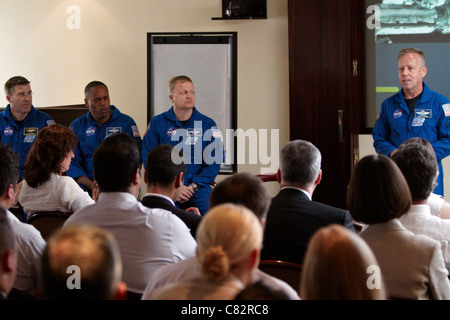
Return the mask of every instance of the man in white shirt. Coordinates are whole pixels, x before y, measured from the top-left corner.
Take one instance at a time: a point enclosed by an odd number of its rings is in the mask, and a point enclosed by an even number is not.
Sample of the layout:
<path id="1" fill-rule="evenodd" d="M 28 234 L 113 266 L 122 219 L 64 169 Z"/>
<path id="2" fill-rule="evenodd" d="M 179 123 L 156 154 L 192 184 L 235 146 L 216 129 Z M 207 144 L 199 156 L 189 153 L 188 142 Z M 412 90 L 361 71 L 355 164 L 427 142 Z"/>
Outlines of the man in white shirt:
<path id="1" fill-rule="evenodd" d="M 428 199 L 436 184 L 438 173 L 438 164 L 434 152 L 422 144 L 418 143 L 409 143 L 407 144 L 402 144 L 392 158 L 402 172 L 409 186 L 413 202 L 410 211 L 399 219 L 403 226 L 414 233 L 425 235 L 440 242 L 443 255 L 447 269 L 450 270 L 450 220 L 441 218 L 431 214 L 430 207 L 428 203 Z"/>
<path id="2" fill-rule="evenodd" d="M 12 213 L 8 210 L 16 201 L 16 188 L 19 175 L 19 161 L 18 156 L 9 145 L 0 144 L 0 206 L 6 209 L 6 216 L 14 232 L 14 237 L 17 253 L 17 272 L 13 288 L 34 297 L 36 296 L 36 288 L 38 276 L 37 268 L 39 260 L 46 245 L 45 241 L 38 230 L 31 225 L 22 222 Z"/>
<path id="3" fill-rule="evenodd" d="M 161 209 L 151 209 L 144 206 L 136 198 L 140 185 L 140 151 L 134 140 L 127 134 L 118 134 L 105 139 L 97 148 L 93 156 L 94 179 L 98 185 L 100 193 L 97 202 L 76 212 L 69 217 L 64 226 L 75 223 L 89 223 L 110 230 L 118 242 L 123 264 L 123 280 L 126 284 L 129 291 L 142 294 L 148 282 L 159 267 L 195 256 L 196 242 L 183 222 L 169 211 Z"/>

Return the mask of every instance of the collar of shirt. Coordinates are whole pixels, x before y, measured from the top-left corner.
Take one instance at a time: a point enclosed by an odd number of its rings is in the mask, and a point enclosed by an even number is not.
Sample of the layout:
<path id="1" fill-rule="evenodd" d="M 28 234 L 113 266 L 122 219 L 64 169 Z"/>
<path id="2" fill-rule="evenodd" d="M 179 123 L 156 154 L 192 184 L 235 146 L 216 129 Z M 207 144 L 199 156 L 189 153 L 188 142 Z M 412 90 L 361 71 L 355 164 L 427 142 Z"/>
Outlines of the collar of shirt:
<path id="1" fill-rule="evenodd" d="M 166 196 L 161 194 L 151 193 L 147 193 L 143 196 L 145 197 L 146 196 L 153 196 L 162 198 L 168 200 L 174 207 L 175 205 L 174 201 L 170 198 Z"/>
<path id="2" fill-rule="evenodd" d="M 312 198 L 310 194 L 306 190 L 294 187 L 286 186 L 288 187 L 284 187 L 280 190 L 289 189 L 291 189 L 298 190 L 302 192 L 307 196 L 310 201 L 312 201 Z"/>

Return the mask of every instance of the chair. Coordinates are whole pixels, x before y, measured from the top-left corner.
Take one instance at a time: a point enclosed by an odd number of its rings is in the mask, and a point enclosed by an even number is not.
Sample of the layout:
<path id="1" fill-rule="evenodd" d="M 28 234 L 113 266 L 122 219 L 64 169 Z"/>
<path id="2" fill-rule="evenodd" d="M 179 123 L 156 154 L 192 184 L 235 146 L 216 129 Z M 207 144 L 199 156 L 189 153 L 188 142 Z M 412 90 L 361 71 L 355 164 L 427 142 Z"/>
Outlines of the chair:
<path id="1" fill-rule="evenodd" d="M 278 181 L 277 177 L 277 173 L 274 173 L 270 174 L 259 174 L 255 176 L 259 178 L 264 182 Z"/>
<path id="2" fill-rule="evenodd" d="M 56 230 L 62 227 L 64 223 L 71 214 L 70 212 L 52 211 L 42 211 L 38 212 L 28 215 L 27 223 L 33 225 L 36 229 L 40 231 L 43 238 L 47 241 L 51 234 Z"/>
<path id="3" fill-rule="evenodd" d="M 140 293 L 135 292 L 127 290 L 127 293 L 126 300 L 141 300 L 142 296 L 142 294 Z"/>
<path id="4" fill-rule="evenodd" d="M 300 282 L 301 278 L 301 274 L 303 265 L 285 261 L 277 260 L 261 260 L 259 264 L 259 269 L 264 272 L 279 279 L 284 281 L 290 285 L 295 291 L 299 291 Z"/>

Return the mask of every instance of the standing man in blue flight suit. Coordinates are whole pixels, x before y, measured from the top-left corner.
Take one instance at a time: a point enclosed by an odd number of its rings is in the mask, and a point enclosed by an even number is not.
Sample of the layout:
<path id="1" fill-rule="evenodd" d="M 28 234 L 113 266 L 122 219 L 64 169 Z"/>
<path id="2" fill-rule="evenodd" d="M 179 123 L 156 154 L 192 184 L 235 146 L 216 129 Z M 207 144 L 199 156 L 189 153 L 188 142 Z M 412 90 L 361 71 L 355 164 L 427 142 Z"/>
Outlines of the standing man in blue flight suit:
<path id="1" fill-rule="evenodd" d="M 76 180 L 78 184 L 91 194 L 94 189 L 94 179 L 92 159 L 94 151 L 102 141 L 112 135 L 120 133 L 127 133 L 131 136 L 138 142 L 138 146 L 141 146 L 141 137 L 137 126 L 134 120 L 129 116 L 120 112 L 115 106 L 110 104 L 110 99 L 108 87 L 103 82 L 97 81 L 93 81 L 86 85 L 84 92 L 85 96 L 84 101 L 89 110 L 86 114 L 76 119 L 70 125 L 70 129 L 78 136 L 78 143 L 74 151 L 75 156 L 72 160 L 70 167 L 67 174 Z"/>
<path id="2" fill-rule="evenodd" d="M 12 145 L 14 151 L 20 156 L 19 161 L 19 182 L 23 177 L 23 170 L 26 159 L 30 149 L 33 144 L 40 129 L 55 123 L 51 116 L 34 108 L 32 104 L 32 93 L 30 82 L 25 78 L 21 76 L 16 76 L 11 78 L 5 83 L 4 87 L 7 101 L 9 102 L 4 111 L 0 113 L 0 143 Z"/>
<path id="3" fill-rule="evenodd" d="M 169 81 L 169 98 L 172 103 L 172 108 L 165 112 L 152 118 L 143 139 L 142 150 L 142 159 L 145 166 L 148 153 L 159 144 L 171 144 L 181 150 L 187 166 L 186 174 L 177 205 L 182 208 L 197 207 L 203 216 L 209 208 L 209 195 L 215 179 L 220 169 L 220 164 L 222 160 L 221 135 L 214 120 L 200 113 L 195 107 L 195 91 L 193 82 L 188 76 L 176 76 Z"/>
<path id="4" fill-rule="evenodd" d="M 450 140 L 449 136 L 450 126 L 450 104 L 447 98 L 431 90 L 423 81 L 427 71 L 425 54 L 421 50 L 414 48 L 405 48 L 398 53 L 398 66 L 399 80 L 403 89 L 383 102 L 380 114 L 375 124 L 372 135 L 376 152 L 388 156 L 392 156 L 403 142 L 412 137 L 419 137 L 427 139 L 432 145 L 438 161 L 439 169 L 438 184 L 433 193 L 444 196 L 443 183 L 443 169 L 441 161 L 450 154 Z"/>

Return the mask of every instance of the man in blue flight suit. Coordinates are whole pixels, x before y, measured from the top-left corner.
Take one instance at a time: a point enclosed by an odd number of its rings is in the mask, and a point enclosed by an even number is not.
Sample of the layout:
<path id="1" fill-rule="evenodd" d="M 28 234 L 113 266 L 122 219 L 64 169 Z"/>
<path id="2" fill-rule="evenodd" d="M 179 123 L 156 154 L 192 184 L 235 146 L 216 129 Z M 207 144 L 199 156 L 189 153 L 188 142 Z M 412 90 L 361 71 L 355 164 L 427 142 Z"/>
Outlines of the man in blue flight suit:
<path id="1" fill-rule="evenodd" d="M 85 103 L 89 110 L 86 114 L 76 119 L 70 125 L 70 129 L 78 136 L 78 143 L 74 151 L 75 156 L 72 160 L 70 167 L 67 174 L 76 180 L 78 184 L 91 193 L 94 189 L 94 179 L 92 159 L 95 150 L 99 143 L 109 136 L 120 133 L 127 133 L 137 141 L 139 147 L 141 144 L 141 137 L 137 126 L 134 120 L 129 116 L 120 112 L 114 105 L 110 105 L 110 99 L 108 87 L 103 82 L 97 81 L 91 81 L 85 88 Z"/>
<path id="2" fill-rule="evenodd" d="M 176 205 L 182 208 L 197 207 L 203 216 L 209 208 L 209 195 L 216 176 L 219 172 L 223 154 L 221 143 L 221 134 L 216 125 L 215 121 L 197 111 L 195 107 L 195 92 L 192 80 L 186 76 L 176 76 L 169 81 L 169 98 L 172 103 L 172 108 L 165 112 L 152 118 L 143 139 L 142 150 L 142 158 L 144 166 L 149 152 L 159 144 L 171 144 L 181 150 L 187 166 L 186 176 Z M 173 158 L 174 161 L 179 161 Z"/>
<path id="3" fill-rule="evenodd" d="M 30 82 L 25 78 L 21 76 L 16 76 L 9 79 L 4 86 L 6 98 L 9 103 L 3 112 L 0 113 L 0 142 L 11 145 L 16 153 L 20 155 L 19 162 L 19 182 L 23 177 L 23 169 L 29 151 L 35 140 L 39 130 L 54 123 L 51 116 L 34 108 L 32 104 L 32 92 Z"/>
<path id="4" fill-rule="evenodd" d="M 449 136 L 450 124 L 450 104 L 447 98 L 431 90 L 423 81 L 427 71 L 425 54 L 421 50 L 413 48 L 405 48 L 398 53 L 399 80 L 403 89 L 383 102 L 380 114 L 375 124 L 372 135 L 374 139 L 374 145 L 376 152 L 388 156 L 392 156 L 403 142 L 412 137 L 419 137 L 427 139 L 432 145 L 438 161 L 439 169 L 438 184 L 433 193 L 444 196 L 443 183 L 443 169 L 441 161 L 450 154 L 450 140 Z"/>

